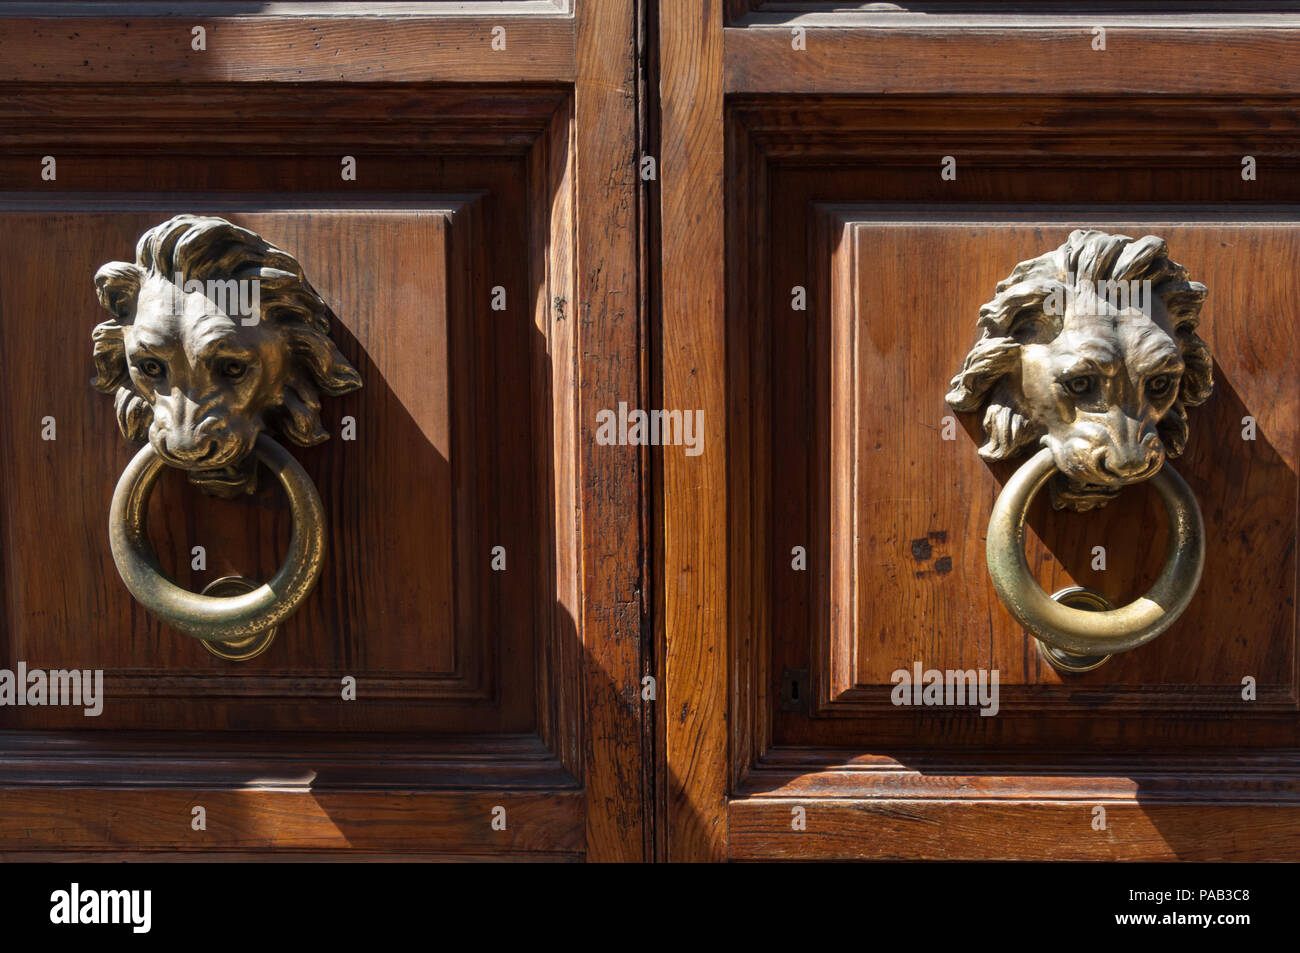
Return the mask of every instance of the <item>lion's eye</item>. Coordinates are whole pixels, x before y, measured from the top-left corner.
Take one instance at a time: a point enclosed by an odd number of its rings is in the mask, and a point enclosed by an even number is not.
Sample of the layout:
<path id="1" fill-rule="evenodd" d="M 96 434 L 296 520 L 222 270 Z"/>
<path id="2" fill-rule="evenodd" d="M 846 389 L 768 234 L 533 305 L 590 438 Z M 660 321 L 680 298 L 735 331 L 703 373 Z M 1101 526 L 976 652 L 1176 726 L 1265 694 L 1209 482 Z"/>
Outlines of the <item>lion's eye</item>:
<path id="1" fill-rule="evenodd" d="M 1082 376 L 1071 379 L 1066 383 L 1066 387 L 1073 395 L 1080 396 L 1091 393 L 1095 386 L 1095 378 L 1092 376 Z"/>
<path id="2" fill-rule="evenodd" d="M 221 366 L 221 374 L 225 377 L 232 380 L 237 380 L 243 377 L 247 371 L 247 364 L 241 361 L 232 359 L 223 362 Z"/>
<path id="3" fill-rule="evenodd" d="M 165 365 L 160 361 L 153 358 L 146 358 L 136 363 L 137 370 L 146 377 L 155 379 L 160 378 L 165 374 Z"/>
<path id="4" fill-rule="evenodd" d="M 1162 374 L 1151 378 L 1147 383 L 1147 389 L 1149 394 L 1156 397 L 1166 396 L 1169 392 L 1173 381 L 1172 375 Z"/>

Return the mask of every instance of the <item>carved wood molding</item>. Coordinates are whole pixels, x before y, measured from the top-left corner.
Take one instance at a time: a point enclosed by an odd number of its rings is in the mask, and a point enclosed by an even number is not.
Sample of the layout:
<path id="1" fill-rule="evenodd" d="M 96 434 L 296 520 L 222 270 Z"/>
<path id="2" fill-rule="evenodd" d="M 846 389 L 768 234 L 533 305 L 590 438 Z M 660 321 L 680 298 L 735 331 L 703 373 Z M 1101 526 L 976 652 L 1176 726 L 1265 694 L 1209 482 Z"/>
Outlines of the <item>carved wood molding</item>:
<path id="1" fill-rule="evenodd" d="M 776 383 L 767 374 L 774 335 L 769 317 L 783 302 L 772 291 L 808 279 L 810 296 L 826 307 L 850 293 L 833 289 L 832 274 L 842 278 L 853 253 L 830 254 L 847 222 L 855 216 L 900 223 L 917 220 L 969 222 L 980 191 L 1028 169 L 1061 168 L 1061 189 L 1026 196 L 1023 206 L 984 206 L 976 218 L 1012 222 L 1060 216 L 1062 221 L 1186 221 L 1188 198 L 1195 199 L 1198 221 L 1294 223 L 1296 216 L 1284 203 L 1300 200 L 1295 176 L 1279 175 L 1262 191 L 1250 192 L 1236 173 L 1241 154 L 1265 153 L 1287 170 L 1300 167 L 1291 146 L 1300 124 L 1296 101 L 1125 97 L 1088 112 L 1068 100 L 1033 96 L 1014 99 L 928 96 L 897 100 L 793 97 L 735 98 L 728 109 L 728 373 L 732 427 L 729 437 L 731 716 L 731 780 L 735 786 L 772 752 L 771 716 L 782 664 L 800 667 L 794 658 L 772 667 L 773 568 L 794 540 L 772 539 L 772 485 L 765 464 L 774 452 L 766 416 Z M 1116 712 L 1174 712 L 1181 739 L 1192 740 L 1195 725 L 1224 727 L 1238 693 L 1204 686 L 1169 686 L 1169 694 L 1130 690 L 1096 695 L 1053 689 L 1003 691 L 1008 704 L 1061 712 L 1082 730 L 1098 704 Z M 864 690 L 847 655 L 840 673 L 813 665 L 814 693 L 823 715 L 844 726 L 891 714 L 887 686 Z M 1284 736 L 1297 708 L 1299 676 L 1290 665 L 1285 685 L 1269 684 L 1252 705 L 1250 723 L 1275 740 Z M 983 178 L 947 202 L 931 167 L 950 150 L 970 157 L 963 174 Z M 1066 187 L 1073 174 L 1095 179 L 1103 168 L 1126 187 L 1093 194 Z M 861 743 L 885 751 L 905 740 L 863 727 Z M 1115 167 L 1168 169 L 1167 178 L 1113 175 Z M 874 171 L 888 171 L 893 191 L 873 195 Z M 772 259 L 774 228 L 784 237 L 782 261 Z M 1134 722 L 1113 737 L 1114 744 L 1132 743 Z M 1136 122 L 1154 123 L 1139 144 L 1133 136 Z M 914 196 L 898 194 L 899 179 L 916 183 Z M 834 659 L 839 651 L 828 643 L 813 654 Z M 811 504 L 810 519 L 825 521 L 830 513 Z M 812 370 L 822 382 L 835 378 L 829 367 Z M 926 168 L 910 178 L 909 167 L 921 161 Z M 773 224 L 773 209 L 783 210 L 779 226 Z M 838 220 L 818 225 L 821 212 Z"/>

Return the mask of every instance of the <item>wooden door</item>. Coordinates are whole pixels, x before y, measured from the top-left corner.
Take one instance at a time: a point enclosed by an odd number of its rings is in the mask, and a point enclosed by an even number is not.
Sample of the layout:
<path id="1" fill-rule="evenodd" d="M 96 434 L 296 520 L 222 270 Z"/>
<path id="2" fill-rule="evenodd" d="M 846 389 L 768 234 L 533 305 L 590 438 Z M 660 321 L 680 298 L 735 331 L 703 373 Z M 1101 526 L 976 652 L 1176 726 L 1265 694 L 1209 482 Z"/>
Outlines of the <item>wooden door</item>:
<path id="1" fill-rule="evenodd" d="M 0 707 L 0 853 L 7 857 L 240 856 L 645 858 L 649 833 L 643 801 L 641 464 L 635 448 L 598 446 L 588 437 L 599 409 L 640 402 L 635 4 L 531 0 L 525 3 L 277 5 L 274 14 L 226 3 L 174 14 L 166 4 L 0 4 L 0 331 L 10 369 L 0 390 L 0 636 L 5 668 L 102 670 L 102 712 L 47 706 Z M 106 530 L 115 482 L 139 447 L 120 434 L 112 400 L 92 389 L 91 332 L 107 316 L 94 295 L 96 269 L 131 257 L 141 234 L 179 214 L 222 217 L 292 255 L 333 316 L 331 338 L 363 386 L 320 402 L 326 442 L 293 452 L 318 488 L 327 520 L 325 565 L 314 590 L 263 655 L 238 663 L 219 659 L 139 606 L 117 576 Z M 267 580 L 284 557 L 292 523 L 284 495 L 265 474 L 257 493 L 231 501 L 206 496 L 169 469 L 149 504 L 150 539 L 167 574 L 193 592 L 227 574 Z"/>
<path id="2" fill-rule="evenodd" d="M 1297 428 L 1296 251 L 1299 229 L 1297 19 L 1280 13 L 1211 14 L 1196 4 L 1109 5 L 1085 16 L 1069 4 L 905 3 L 890 10 L 852 10 L 853 4 L 667 0 L 661 5 L 663 402 L 717 422 L 704 455 L 663 452 L 664 850 L 668 858 L 1271 859 L 1300 857 L 1300 693 L 1296 641 Z M 1075 229 L 1165 239 L 1169 258 L 1207 288 L 1196 331 L 1212 358 L 1213 393 L 1186 396 L 1186 449 L 1170 463 L 1193 490 L 1204 518 L 1205 570 L 1188 609 L 1158 638 L 1085 674 L 1062 674 L 1047 663 L 992 589 L 985 559 L 991 506 L 1022 460 L 984 461 L 983 411 L 959 414 L 945 400 L 979 330 L 976 323 L 1016 265 L 1064 246 Z M 1122 604 L 1145 593 L 1160 570 L 1169 530 L 1152 486 L 1133 484 L 1102 509 L 1054 512 L 1044 494 L 1028 512 L 1028 562 L 1046 593 L 1077 583 Z M 896 704 L 896 671 L 997 673 L 1000 706 Z"/>

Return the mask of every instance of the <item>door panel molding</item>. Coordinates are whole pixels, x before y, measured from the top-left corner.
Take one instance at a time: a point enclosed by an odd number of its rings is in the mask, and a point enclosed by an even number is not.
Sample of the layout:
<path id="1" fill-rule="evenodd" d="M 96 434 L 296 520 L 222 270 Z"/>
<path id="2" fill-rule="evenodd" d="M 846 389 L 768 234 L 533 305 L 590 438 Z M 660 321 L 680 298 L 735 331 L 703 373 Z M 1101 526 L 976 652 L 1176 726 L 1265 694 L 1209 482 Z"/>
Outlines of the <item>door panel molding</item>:
<path id="1" fill-rule="evenodd" d="M 161 15 L 125 17 L 111 4 L 103 17 L 5 15 L 6 2 L 0 7 L 0 82 L 25 83 L 333 83 L 571 83 L 575 80 L 576 44 L 575 17 L 564 14 L 541 15 L 504 12 L 494 16 L 370 16 L 230 15 L 230 10 L 193 16 L 194 22 Z M 206 29 L 206 50 L 193 50 L 192 24 Z M 617 0 L 608 13 L 631 20 L 629 0 Z M 494 28 L 506 28 L 506 50 L 493 49 Z"/>

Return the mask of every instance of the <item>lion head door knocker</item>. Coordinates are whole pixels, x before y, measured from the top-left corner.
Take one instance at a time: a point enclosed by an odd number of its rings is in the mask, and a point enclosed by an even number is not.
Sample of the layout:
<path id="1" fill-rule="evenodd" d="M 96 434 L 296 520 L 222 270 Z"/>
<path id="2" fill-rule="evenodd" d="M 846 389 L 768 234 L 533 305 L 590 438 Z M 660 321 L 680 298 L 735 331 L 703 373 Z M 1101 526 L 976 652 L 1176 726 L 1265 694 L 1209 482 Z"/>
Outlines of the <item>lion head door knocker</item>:
<path id="1" fill-rule="evenodd" d="M 1189 279 L 1185 268 L 1169 259 L 1166 243 L 1154 235 L 1138 239 L 1092 230 L 1075 230 L 1060 248 L 1018 264 L 979 312 L 979 336 L 945 399 L 958 412 L 982 411 L 985 442 L 978 451 L 985 460 L 1000 461 L 1039 448 L 1006 483 L 993 508 L 987 538 L 987 567 L 998 595 L 1011 614 L 1038 640 L 1041 652 L 1060 671 L 1079 672 L 1094 669 L 1113 654 L 1131 650 L 1157 637 L 1183 613 L 1199 584 L 1204 560 L 1204 531 L 1199 506 L 1188 485 L 1165 461 L 1182 453 L 1189 435 L 1185 407 L 1202 404 L 1213 391 L 1212 361 L 1206 344 L 1195 334 L 1207 287 Z M 1170 546 L 1161 574 L 1148 594 L 1119 609 L 1095 591 L 1075 586 L 1048 597 L 1031 576 L 1024 551 L 1024 523 L 1030 501 L 1049 479 L 1054 507 L 1085 511 L 1105 505 L 1126 485 L 1150 479 L 1163 499 L 1170 523 Z"/>
<path id="2" fill-rule="evenodd" d="M 298 462 L 268 434 L 274 432 L 303 447 L 328 439 L 320 418 L 320 394 L 340 395 L 361 387 L 360 377 L 328 337 L 334 314 L 308 282 L 297 259 L 251 232 L 220 218 L 179 215 L 145 232 L 137 244 L 134 263 L 109 262 L 94 277 L 100 303 L 114 316 L 93 331 L 94 387 L 115 396 L 116 416 L 124 437 L 146 444 L 123 471 L 112 500 L 109 523 L 111 549 L 119 573 L 132 595 L 159 619 L 200 640 L 215 656 L 235 660 L 250 659 L 268 647 L 279 623 L 292 614 L 311 591 L 322 567 L 324 544 L 324 510 L 314 484 Z M 193 484 L 210 494 L 233 499 L 256 489 L 258 460 L 279 479 L 289 499 L 294 524 L 287 559 L 271 581 L 260 584 L 236 576 L 214 581 L 200 594 L 180 588 L 163 573 L 146 535 L 146 512 L 150 494 L 164 464 L 183 469 Z"/>

